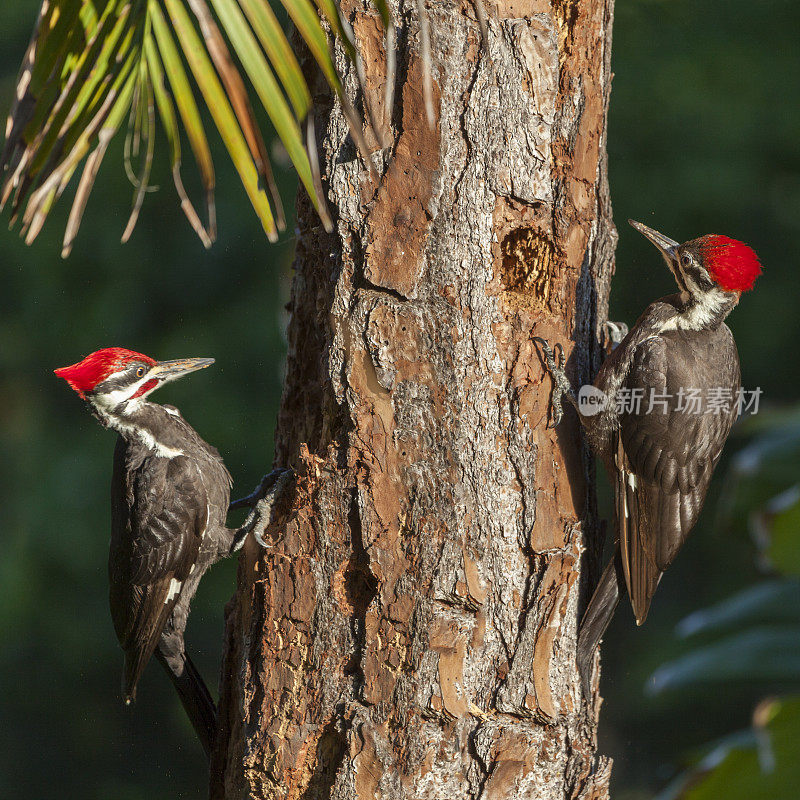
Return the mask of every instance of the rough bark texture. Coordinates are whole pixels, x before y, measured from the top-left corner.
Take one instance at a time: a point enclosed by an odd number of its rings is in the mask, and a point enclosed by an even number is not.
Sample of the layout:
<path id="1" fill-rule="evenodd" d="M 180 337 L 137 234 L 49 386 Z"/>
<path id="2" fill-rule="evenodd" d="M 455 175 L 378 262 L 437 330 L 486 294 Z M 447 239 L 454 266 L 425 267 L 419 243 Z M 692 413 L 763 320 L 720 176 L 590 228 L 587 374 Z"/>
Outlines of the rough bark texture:
<path id="1" fill-rule="evenodd" d="M 573 382 L 586 382 L 597 368 L 599 329 L 605 318 L 615 236 L 610 217 L 604 154 L 612 0 L 506 0 L 488 7 L 488 40 L 483 41 L 471 4 L 430 2 L 436 128 L 425 121 L 416 6 L 399 7 L 398 88 L 391 149 L 374 151 L 379 180 L 373 183 L 355 152 L 340 111 L 320 92 L 317 122 L 336 231 L 325 235 L 309 206 L 301 201 L 285 392 L 278 426 L 276 466 L 294 468 L 298 480 L 287 522 L 266 533 L 275 546 L 261 552 L 250 542 L 241 561 L 238 593 L 228 609 L 220 736 L 212 767 L 212 797 L 342 799 L 607 798 L 610 763 L 595 757 L 596 695 L 589 708 L 581 695 L 574 659 L 578 621 L 592 583 L 600 537 L 595 515 L 592 468 L 571 414 L 556 432 L 546 428 L 551 387 L 530 338 L 535 334 L 564 344 Z M 374 11 L 360 5 L 346 8 L 359 40 L 373 93 L 380 98 L 384 73 L 383 44 Z"/>

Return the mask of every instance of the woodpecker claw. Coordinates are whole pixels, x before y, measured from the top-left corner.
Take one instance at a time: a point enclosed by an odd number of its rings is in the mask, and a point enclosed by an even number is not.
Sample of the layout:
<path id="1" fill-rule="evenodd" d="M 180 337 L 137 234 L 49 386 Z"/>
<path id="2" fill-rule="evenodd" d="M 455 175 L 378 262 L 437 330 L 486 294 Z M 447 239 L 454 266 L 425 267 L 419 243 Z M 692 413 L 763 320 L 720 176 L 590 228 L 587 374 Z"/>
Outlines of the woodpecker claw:
<path id="1" fill-rule="evenodd" d="M 294 474 L 292 470 L 286 469 L 276 469 L 264 477 L 255 491 L 246 497 L 230 503 L 229 510 L 247 507 L 252 508 L 245 522 L 235 533 L 230 549 L 231 554 L 238 551 L 243 545 L 248 534 L 252 531 L 255 538 L 259 545 L 265 549 L 275 545 L 264 541 L 263 534 L 273 519 L 273 513 L 280 505 L 283 498 L 294 482 Z"/>
<path id="2" fill-rule="evenodd" d="M 547 427 L 555 428 L 560 422 L 563 416 L 563 408 L 562 399 L 565 395 L 572 402 L 572 389 L 564 370 L 565 358 L 562 346 L 556 343 L 557 355 L 546 340 L 541 337 L 535 336 L 532 340 L 540 345 L 544 362 L 553 380 L 553 385 L 551 401 L 551 420 Z"/>
<path id="3" fill-rule="evenodd" d="M 619 345 L 628 333 L 629 329 L 627 324 L 623 322 L 614 322 L 609 320 L 604 323 L 603 328 L 603 348 L 608 355 Z"/>
<path id="4" fill-rule="evenodd" d="M 264 476 L 255 490 L 249 495 L 230 502 L 228 511 L 231 511 L 246 507 L 251 509 L 257 503 L 274 484 L 286 470 L 280 469 L 276 469 Z"/>

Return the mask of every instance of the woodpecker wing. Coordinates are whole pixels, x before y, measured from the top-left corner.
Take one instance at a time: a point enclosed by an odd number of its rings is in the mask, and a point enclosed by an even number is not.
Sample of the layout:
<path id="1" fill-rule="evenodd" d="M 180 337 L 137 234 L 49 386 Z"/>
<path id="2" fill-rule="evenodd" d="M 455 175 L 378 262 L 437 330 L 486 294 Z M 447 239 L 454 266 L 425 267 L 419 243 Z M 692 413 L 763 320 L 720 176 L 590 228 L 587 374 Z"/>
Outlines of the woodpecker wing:
<path id="1" fill-rule="evenodd" d="M 615 493 L 623 570 L 637 623 L 642 624 L 663 571 L 669 566 L 698 518 L 717 461 L 737 413 L 737 396 L 740 384 L 738 358 L 731 333 L 725 325 L 711 331 L 668 331 L 647 339 L 637 347 L 623 387 L 643 392 L 641 406 L 623 414 L 615 443 Z M 720 388 L 729 405 L 709 412 L 708 400 Z M 689 389 L 698 390 L 703 404 L 696 414 L 689 399 Z"/>
<path id="2" fill-rule="evenodd" d="M 137 468 L 124 470 L 125 492 L 114 497 L 114 527 L 110 557 L 111 609 L 116 632 L 126 656 L 125 697 L 132 698 L 141 673 L 157 645 L 163 629 L 178 599 L 183 583 L 189 576 L 197 560 L 202 538 L 208 524 L 208 498 L 200 472 L 192 460 L 184 456 L 169 458 L 150 456 Z M 131 453 L 122 456 L 130 466 Z M 122 444 L 123 454 L 129 446 Z"/>

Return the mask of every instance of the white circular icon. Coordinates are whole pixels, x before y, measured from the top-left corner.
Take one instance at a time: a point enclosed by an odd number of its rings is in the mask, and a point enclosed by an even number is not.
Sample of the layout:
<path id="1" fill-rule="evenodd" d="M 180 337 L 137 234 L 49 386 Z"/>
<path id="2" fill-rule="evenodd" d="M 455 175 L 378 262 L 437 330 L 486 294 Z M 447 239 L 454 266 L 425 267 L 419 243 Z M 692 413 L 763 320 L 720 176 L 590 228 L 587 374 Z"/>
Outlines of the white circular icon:
<path id="1" fill-rule="evenodd" d="M 578 405 L 580 414 L 584 416 L 593 416 L 602 412 L 606 407 L 608 400 L 607 395 L 592 384 L 582 385 L 578 393 Z"/>

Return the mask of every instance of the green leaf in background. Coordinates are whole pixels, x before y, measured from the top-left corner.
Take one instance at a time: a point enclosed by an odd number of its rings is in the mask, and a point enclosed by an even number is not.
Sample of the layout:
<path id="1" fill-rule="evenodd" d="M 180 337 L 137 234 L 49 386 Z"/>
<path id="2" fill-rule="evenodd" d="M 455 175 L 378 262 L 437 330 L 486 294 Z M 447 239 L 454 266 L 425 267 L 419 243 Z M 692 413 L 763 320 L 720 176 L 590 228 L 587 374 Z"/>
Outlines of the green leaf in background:
<path id="1" fill-rule="evenodd" d="M 800 487 L 796 486 L 779 496 L 781 502 L 777 504 L 777 508 L 773 505 L 773 513 L 768 524 L 768 539 L 765 549 L 765 554 L 772 565 L 782 573 L 800 576 Z"/>
<path id="2" fill-rule="evenodd" d="M 725 478 L 723 492 L 719 502 L 718 525 L 732 531 L 745 531 L 754 511 L 766 505 L 772 498 L 788 489 L 800 479 L 798 468 L 800 461 L 800 407 L 793 405 L 778 411 L 761 411 L 756 415 L 743 421 L 736 426 L 737 435 L 748 434 L 751 440 L 736 454 Z"/>
<path id="3" fill-rule="evenodd" d="M 756 711 L 753 729 L 731 737 L 724 745 L 716 748 L 692 771 L 684 775 L 658 796 L 657 800 L 774 800 L 796 800 L 800 784 L 800 760 L 796 746 L 800 740 L 800 699 L 793 697 L 763 702 Z"/>
<path id="4" fill-rule="evenodd" d="M 790 623 L 800 626 L 800 580 L 788 579 L 777 579 L 756 584 L 710 607 L 694 612 L 679 622 L 676 631 L 680 637 L 686 637 L 702 634 L 723 632 L 733 629 L 741 630 L 744 625 L 761 624 Z"/>
<path id="5" fill-rule="evenodd" d="M 734 680 L 761 681 L 795 681 L 800 683 L 800 626 L 748 629 L 707 646 L 699 648 L 658 668 L 648 683 L 648 690 L 653 694 L 699 684 L 719 683 Z"/>
<path id="6" fill-rule="evenodd" d="M 706 747 L 706 754 L 690 769 L 681 773 L 675 778 L 656 796 L 655 800 L 680 800 L 688 789 L 697 783 L 700 778 L 723 762 L 732 751 L 754 749 L 757 745 L 757 736 L 752 727 L 728 735 Z"/>

